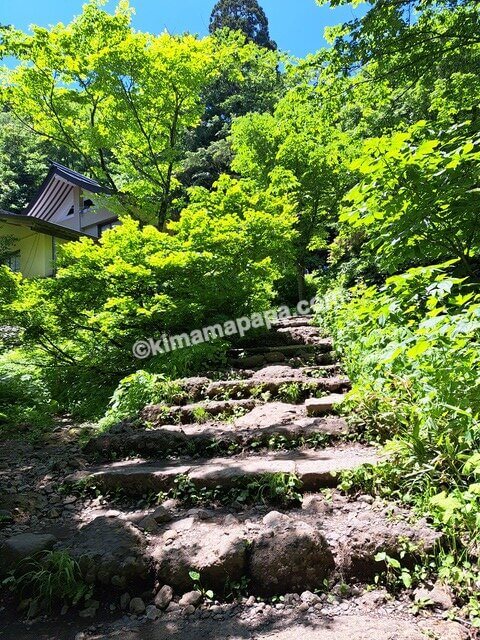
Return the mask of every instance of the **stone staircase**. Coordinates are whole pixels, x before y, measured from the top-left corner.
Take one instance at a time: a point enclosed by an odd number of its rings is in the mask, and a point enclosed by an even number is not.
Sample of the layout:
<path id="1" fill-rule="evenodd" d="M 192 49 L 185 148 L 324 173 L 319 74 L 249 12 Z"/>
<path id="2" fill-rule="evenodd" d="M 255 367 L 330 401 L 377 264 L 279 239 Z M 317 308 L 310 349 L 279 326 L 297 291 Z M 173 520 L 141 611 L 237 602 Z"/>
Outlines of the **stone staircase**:
<path id="1" fill-rule="evenodd" d="M 382 460 L 375 448 L 355 442 L 344 418 L 336 410 L 351 385 L 337 361 L 330 340 L 323 339 L 308 318 L 292 318 L 278 323 L 261 346 L 250 344 L 230 352 L 230 367 L 219 380 L 217 375 L 181 380 L 181 403 L 173 406 L 148 406 L 135 418 L 90 441 L 85 450 L 92 463 L 64 480 L 69 491 L 92 489 L 103 496 L 92 517 L 66 545 L 79 558 L 90 581 L 131 593 L 137 585 L 149 585 L 152 603 L 158 591 L 181 594 L 193 588 L 192 571 L 200 575 L 201 589 L 212 589 L 219 598 L 239 591 L 264 597 L 322 589 L 329 583 L 349 581 L 366 583 L 385 567 L 374 558 L 382 550 L 408 564 L 432 549 L 440 535 L 422 521 L 411 524 L 410 513 L 365 495 L 354 501 L 335 489 L 343 472 Z M 150 501 L 156 496 L 157 506 Z"/>

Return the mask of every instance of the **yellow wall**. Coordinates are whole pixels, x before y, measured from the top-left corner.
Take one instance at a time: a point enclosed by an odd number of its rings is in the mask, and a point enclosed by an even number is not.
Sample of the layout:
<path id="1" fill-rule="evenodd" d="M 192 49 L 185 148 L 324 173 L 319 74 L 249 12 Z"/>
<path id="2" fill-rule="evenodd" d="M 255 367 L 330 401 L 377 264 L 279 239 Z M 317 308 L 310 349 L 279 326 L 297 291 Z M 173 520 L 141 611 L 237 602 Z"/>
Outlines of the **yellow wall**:
<path id="1" fill-rule="evenodd" d="M 22 274 L 26 277 L 46 277 L 53 275 L 53 242 L 62 243 L 63 240 L 55 239 L 48 235 L 39 233 L 17 223 L 13 224 L 0 221 L 0 237 L 13 237 L 14 241 L 11 248 L 11 252 L 20 251 L 20 269 Z"/>

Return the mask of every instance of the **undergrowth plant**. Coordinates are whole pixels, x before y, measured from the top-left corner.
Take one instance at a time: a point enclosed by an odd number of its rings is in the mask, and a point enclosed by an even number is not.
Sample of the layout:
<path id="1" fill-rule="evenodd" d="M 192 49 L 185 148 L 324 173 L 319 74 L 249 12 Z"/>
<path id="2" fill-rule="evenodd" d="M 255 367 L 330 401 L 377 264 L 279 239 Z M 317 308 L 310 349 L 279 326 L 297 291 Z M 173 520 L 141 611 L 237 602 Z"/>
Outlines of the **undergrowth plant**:
<path id="1" fill-rule="evenodd" d="M 83 581 L 78 563 L 66 551 L 45 551 L 24 559 L 3 583 L 20 599 L 20 608 L 26 611 L 27 617 L 33 617 L 42 612 L 50 613 L 57 606 L 78 604 L 82 599 L 88 599 L 92 594 L 92 586 L 87 584 Z"/>
<path id="2" fill-rule="evenodd" d="M 403 274 L 389 278 L 383 287 L 360 285 L 350 291 L 338 286 L 323 297 L 317 309 L 317 323 L 333 336 L 347 372 L 353 382 L 353 388 L 342 407 L 351 413 L 350 419 L 366 440 L 375 440 L 385 446 L 389 459 L 376 467 L 367 467 L 344 476 L 343 488 L 355 491 L 362 487 L 372 493 L 399 500 L 414 506 L 422 513 L 428 515 L 444 534 L 448 551 L 437 555 L 439 573 L 455 584 L 462 600 L 469 603 L 469 610 L 476 623 L 480 622 L 477 594 L 480 574 L 474 560 L 478 554 L 480 515 L 480 377 L 480 298 L 473 284 L 450 274 L 454 262 L 429 267 L 413 268 Z"/>

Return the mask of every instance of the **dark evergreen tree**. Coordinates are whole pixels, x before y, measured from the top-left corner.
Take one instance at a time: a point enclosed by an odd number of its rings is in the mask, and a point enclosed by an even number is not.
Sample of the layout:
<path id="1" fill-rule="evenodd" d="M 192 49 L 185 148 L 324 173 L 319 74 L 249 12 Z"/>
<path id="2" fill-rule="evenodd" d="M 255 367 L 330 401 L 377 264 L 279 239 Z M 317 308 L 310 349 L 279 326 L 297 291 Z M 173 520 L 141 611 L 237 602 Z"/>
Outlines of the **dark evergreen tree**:
<path id="1" fill-rule="evenodd" d="M 241 31 L 246 35 L 248 39 L 261 46 L 271 49 L 276 49 L 276 43 L 270 39 L 269 26 L 267 16 L 256 0 L 219 0 L 213 9 L 210 21 L 210 32 L 213 33 L 218 30 L 224 28 Z"/>

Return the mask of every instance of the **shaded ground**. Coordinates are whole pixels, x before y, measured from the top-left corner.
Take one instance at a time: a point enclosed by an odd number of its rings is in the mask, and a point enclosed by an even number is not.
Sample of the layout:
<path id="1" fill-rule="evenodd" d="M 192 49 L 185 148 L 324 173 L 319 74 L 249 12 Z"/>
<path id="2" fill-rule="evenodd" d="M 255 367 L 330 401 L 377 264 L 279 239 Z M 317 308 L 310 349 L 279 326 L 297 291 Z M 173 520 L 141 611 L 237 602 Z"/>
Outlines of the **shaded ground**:
<path id="1" fill-rule="evenodd" d="M 322 606 L 321 610 L 301 612 L 287 608 L 279 610 L 268 606 L 262 609 L 256 607 L 232 607 L 213 614 L 201 609 L 193 616 L 186 618 L 177 611 L 165 615 L 157 622 L 145 622 L 124 618 L 112 623 L 105 619 L 95 623 L 96 631 L 88 624 L 81 625 L 81 621 L 65 620 L 35 624 L 28 627 L 16 621 L 1 627 L 0 636 L 1 640 L 167 640 L 266 640 L 273 637 L 279 640 L 412 640 L 425 640 L 429 638 L 440 640 L 473 640 L 476 636 L 458 624 L 443 621 L 437 617 L 414 616 L 406 611 L 406 602 L 379 602 L 377 592 L 365 596 L 331 606 Z"/>

